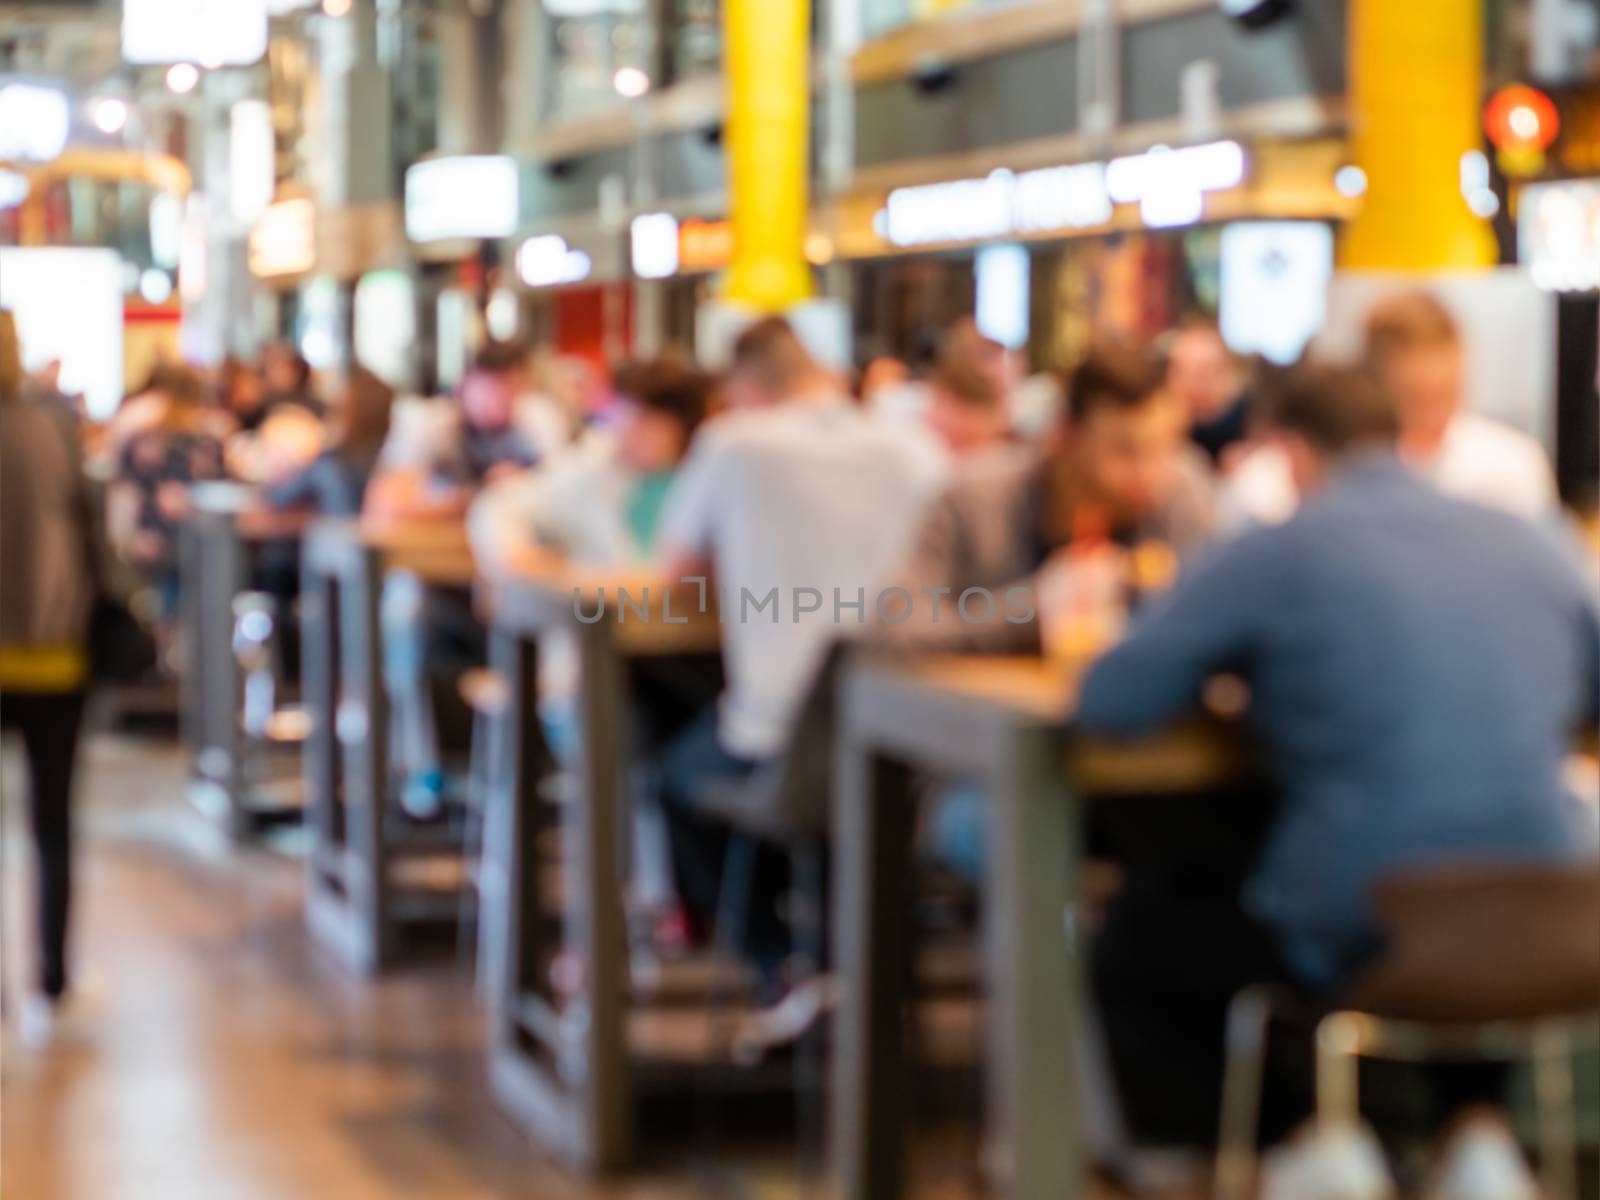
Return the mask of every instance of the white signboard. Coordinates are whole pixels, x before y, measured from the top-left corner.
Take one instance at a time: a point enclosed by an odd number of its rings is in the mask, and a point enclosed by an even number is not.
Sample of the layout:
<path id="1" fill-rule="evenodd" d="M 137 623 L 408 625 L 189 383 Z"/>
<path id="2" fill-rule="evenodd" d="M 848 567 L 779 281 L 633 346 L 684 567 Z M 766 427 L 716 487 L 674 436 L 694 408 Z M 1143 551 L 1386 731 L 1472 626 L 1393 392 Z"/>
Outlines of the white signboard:
<path id="1" fill-rule="evenodd" d="M 564 238 L 558 235 L 549 234 L 533 237 L 523 242 L 516 254 L 516 265 L 520 279 L 530 287 L 541 287 L 580 282 L 589 277 L 592 267 L 591 256 L 583 251 L 570 247 Z"/>
<path id="2" fill-rule="evenodd" d="M 124 390 L 123 292 L 122 260 L 116 251 L 104 248 L 0 246 L 0 307 L 14 312 L 24 369 L 34 371 L 56 358 L 62 362 L 61 385 L 64 392 L 84 394 L 90 417 L 107 419 L 120 404 Z"/>
<path id="3" fill-rule="evenodd" d="M 906 247 L 949 242 L 985 240 L 1016 235 L 1097 226 L 1110 220 L 1112 209 L 1105 183 L 1105 166 L 1096 162 L 1020 173 L 999 169 L 983 179 L 962 180 L 893 190 L 878 218 L 878 233 L 894 245 Z"/>
<path id="4" fill-rule="evenodd" d="M 487 155 L 436 158 L 417 163 L 407 170 L 405 180 L 405 230 L 412 242 L 423 243 L 456 239 L 492 239 L 510 236 L 518 222 L 519 193 L 517 165 L 510 156 Z"/>
<path id="5" fill-rule="evenodd" d="M 1271 221 L 1228 224 L 1221 236 L 1219 325 L 1224 339 L 1237 354 L 1260 354 L 1276 364 L 1293 364 L 1323 325 L 1333 267 L 1333 235 L 1330 226 L 1319 222 Z"/>
<path id="6" fill-rule="evenodd" d="M 640 215 L 631 222 L 631 253 L 634 273 L 643 279 L 665 279 L 676 273 L 679 265 L 679 235 L 678 224 L 672 214 L 663 212 Z"/>
<path id="7" fill-rule="evenodd" d="M 250 233 L 247 246 L 248 269 L 257 277 L 268 277 L 297 274 L 310 271 L 316 263 L 315 207 L 310 198 L 296 198 L 269 205 Z"/>
<path id="8" fill-rule="evenodd" d="M 1139 203 L 1142 221 L 1155 229 L 1193 224 L 1203 217 L 1205 193 L 1239 186 L 1246 177 L 1246 157 L 1242 146 L 1229 140 L 1176 149 L 1159 146 L 1140 154 L 1114 159 L 1106 166 L 1106 185 L 1112 200 L 1118 203 Z"/>
<path id="9" fill-rule="evenodd" d="M 122 57 L 130 63 L 149 64 L 187 62 L 210 68 L 257 63 L 266 52 L 268 39 L 268 17 L 266 0 L 123 0 Z"/>
<path id="10" fill-rule="evenodd" d="M 0 88 L 0 159 L 44 161 L 54 160 L 62 151 L 68 140 L 71 125 L 70 104 L 65 94 L 58 89 L 26 83 L 10 83 Z"/>
<path id="11" fill-rule="evenodd" d="M 230 109 L 229 148 L 229 197 L 233 216 L 241 227 L 247 228 L 257 220 L 273 201 L 276 185 L 276 143 L 271 106 L 265 100 L 240 100 Z"/>
<path id="12" fill-rule="evenodd" d="M 1030 325 L 1030 255 L 1025 247 L 1016 243 L 982 247 L 975 257 L 976 303 L 975 319 L 980 333 L 1012 349 L 1023 346 L 1028 340 Z"/>
<path id="13" fill-rule="evenodd" d="M 1552 291 L 1582 291 L 1600 289 L 1600 178 L 1535 185 L 1523 189 L 1518 205 L 1518 258 L 1539 288 Z"/>
<path id="14" fill-rule="evenodd" d="M 411 280 L 405 272 L 397 270 L 380 270 L 367 273 L 357 283 L 354 294 L 353 333 L 356 361 L 374 372 L 401 392 L 411 386 L 412 356 L 416 334 L 415 298 Z"/>

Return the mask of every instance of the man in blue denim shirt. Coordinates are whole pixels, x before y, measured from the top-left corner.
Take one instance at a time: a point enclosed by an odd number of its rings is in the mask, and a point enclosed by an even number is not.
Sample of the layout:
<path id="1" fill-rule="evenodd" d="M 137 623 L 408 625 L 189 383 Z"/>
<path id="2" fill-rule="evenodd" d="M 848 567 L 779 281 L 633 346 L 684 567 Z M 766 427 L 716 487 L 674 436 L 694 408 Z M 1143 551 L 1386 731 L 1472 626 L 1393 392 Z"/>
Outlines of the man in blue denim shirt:
<path id="1" fill-rule="evenodd" d="M 1215 673 L 1237 672 L 1251 684 L 1251 724 L 1284 798 L 1241 902 L 1226 913 L 1138 897 L 1122 912 L 1112 909 L 1096 958 L 1097 986 L 1130 1115 L 1138 1116 L 1140 1090 L 1164 1089 L 1170 1115 L 1175 1077 L 1195 1081 L 1189 1104 L 1205 1104 L 1220 1064 L 1223 1013 L 1231 993 L 1252 982 L 1287 977 L 1312 990 L 1336 990 L 1377 947 L 1368 892 L 1382 876 L 1450 860 L 1563 860 L 1578 854 L 1575 814 L 1560 777 L 1572 734 L 1600 711 L 1600 613 L 1592 589 L 1549 537 L 1518 518 L 1448 498 L 1404 466 L 1394 454 L 1395 417 L 1391 402 L 1361 373 L 1318 367 L 1299 372 L 1277 398 L 1275 424 L 1306 501 L 1296 518 L 1224 546 L 1139 619 L 1127 640 L 1096 664 L 1084 684 L 1078 717 L 1084 730 L 1131 734 L 1157 729 L 1198 704 L 1202 687 Z"/>

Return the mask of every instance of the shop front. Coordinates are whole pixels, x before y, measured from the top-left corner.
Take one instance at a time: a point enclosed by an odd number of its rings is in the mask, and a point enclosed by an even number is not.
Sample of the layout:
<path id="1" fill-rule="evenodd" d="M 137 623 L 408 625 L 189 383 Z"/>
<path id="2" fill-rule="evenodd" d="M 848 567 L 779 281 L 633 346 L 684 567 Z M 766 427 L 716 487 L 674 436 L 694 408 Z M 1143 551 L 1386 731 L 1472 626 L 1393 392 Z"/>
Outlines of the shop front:
<path id="1" fill-rule="evenodd" d="M 915 364 L 927 360 L 941 332 L 959 316 L 974 315 L 986 332 L 1024 351 L 1035 369 L 1071 362 L 1095 337 L 1154 337 L 1194 311 L 1220 314 L 1227 333 L 1229 306 L 1266 310 L 1276 321 L 1235 322 L 1231 337 L 1239 350 L 1279 359 L 1296 354 L 1322 315 L 1314 297 L 1324 291 L 1333 266 L 1334 228 L 1358 203 L 1335 186 L 1344 151 L 1337 139 L 1250 143 L 1222 140 L 1175 149 L 1164 147 L 1095 161 L 1016 169 L 1000 165 L 985 175 L 861 193 L 844 198 L 835 213 L 839 254 L 849 261 L 859 356 L 892 354 Z M 1270 304 L 1263 304 L 1263 289 L 1275 289 Z"/>

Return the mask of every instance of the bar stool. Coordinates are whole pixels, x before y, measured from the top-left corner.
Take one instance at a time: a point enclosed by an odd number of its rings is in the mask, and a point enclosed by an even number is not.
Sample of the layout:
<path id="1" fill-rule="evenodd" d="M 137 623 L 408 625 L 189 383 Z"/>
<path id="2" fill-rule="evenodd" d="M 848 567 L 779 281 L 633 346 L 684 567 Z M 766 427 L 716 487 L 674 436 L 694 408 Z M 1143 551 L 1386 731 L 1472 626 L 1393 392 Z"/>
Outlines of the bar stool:
<path id="1" fill-rule="evenodd" d="M 1578 1153 L 1573 1100 L 1572 1055 L 1600 1047 L 1600 866 L 1590 863 L 1572 867 L 1508 865 L 1439 868 L 1384 880 L 1374 891 L 1374 909 L 1386 944 L 1382 957 L 1357 979 L 1335 1009 L 1315 1014 L 1316 1120 L 1325 1128 L 1347 1127 L 1358 1120 L 1358 1063 L 1364 1057 L 1403 1061 L 1528 1061 L 1533 1067 L 1542 1175 L 1553 1200 L 1577 1200 Z M 1248 1200 L 1257 1175 L 1256 1142 L 1270 1024 L 1307 1008 L 1279 989 L 1255 988 L 1241 992 L 1230 1009 L 1215 1194 L 1219 1200 Z"/>
<path id="2" fill-rule="evenodd" d="M 464 673 L 459 684 L 460 697 L 473 714 L 466 805 L 462 835 L 463 868 L 465 876 L 458 901 L 457 955 L 464 959 L 468 947 L 477 941 L 473 979 L 480 988 L 486 983 L 488 938 L 474 936 L 475 924 L 479 923 L 486 906 L 484 848 L 486 817 L 492 802 L 492 791 L 504 774 L 497 768 L 507 732 L 504 720 L 510 697 L 508 680 L 490 668 L 474 668 Z"/>

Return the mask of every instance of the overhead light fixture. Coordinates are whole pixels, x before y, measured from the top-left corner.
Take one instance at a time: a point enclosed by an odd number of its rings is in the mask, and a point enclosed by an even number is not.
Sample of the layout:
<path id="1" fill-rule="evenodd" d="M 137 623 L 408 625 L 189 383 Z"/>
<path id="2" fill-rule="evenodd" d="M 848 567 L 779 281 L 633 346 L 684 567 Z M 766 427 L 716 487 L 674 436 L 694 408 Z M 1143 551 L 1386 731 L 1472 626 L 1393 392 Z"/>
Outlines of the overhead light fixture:
<path id="1" fill-rule="evenodd" d="M 1292 0 L 1219 0 L 1222 11 L 1249 30 L 1264 29 L 1288 14 L 1293 8 Z"/>
<path id="2" fill-rule="evenodd" d="M 0 158 L 44 162 L 52 160 L 60 155 L 69 138 L 71 123 L 70 104 L 65 94 L 58 89 L 26 83 L 12 83 L 0 88 Z"/>
<path id="3" fill-rule="evenodd" d="M 635 274 L 644 279 L 664 279 L 676 274 L 679 266 L 679 245 L 678 222 L 671 213 L 659 212 L 636 216 L 631 224 L 631 258 Z"/>
<path id="4" fill-rule="evenodd" d="M 1361 167 L 1354 165 L 1346 165 L 1339 168 L 1334 174 L 1334 187 L 1343 196 L 1354 199 L 1365 195 L 1368 188 L 1368 178 L 1366 173 Z"/>
<path id="5" fill-rule="evenodd" d="M 592 266 L 591 258 L 586 252 L 571 248 L 560 235 L 548 234 L 527 239 L 519 248 L 515 257 L 519 276 L 529 287 L 541 287 L 580 282 L 589 276 Z"/>
<path id="6" fill-rule="evenodd" d="M 129 63 L 148 64 L 199 63 L 207 67 L 242 66 L 257 62 L 266 54 L 269 37 L 267 0 L 121 0 L 122 20 L 122 58 Z"/>
<path id="7" fill-rule="evenodd" d="M 323 12 L 326 16 L 338 18 L 348 14 L 351 8 L 352 0 L 323 0 L 322 7 Z"/>
<path id="8" fill-rule="evenodd" d="M 643 69 L 633 66 L 625 66 L 617 70 L 613 77 L 614 88 L 621 96 L 631 99 L 642 97 L 650 90 L 651 82 L 649 76 Z"/>
<path id="9" fill-rule="evenodd" d="M 22 203 L 28 196 L 30 189 L 30 182 L 26 175 L 10 170 L 0 169 L 0 212 Z"/>
<path id="10" fill-rule="evenodd" d="M 129 112 L 128 104 L 119 98 L 113 97 L 103 97 L 94 104 L 93 119 L 96 126 L 103 133 L 113 135 L 121 131 L 127 123 Z"/>
<path id="11" fill-rule="evenodd" d="M 169 300 L 174 290 L 171 276 L 165 271 L 153 267 L 143 271 L 139 277 L 138 291 L 143 299 L 151 305 L 163 305 Z"/>
<path id="12" fill-rule="evenodd" d="M 184 62 L 171 65 L 166 74 L 166 86 L 173 92 L 180 95 L 189 93 L 198 85 L 200 77 L 199 69 L 193 64 Z"/>

